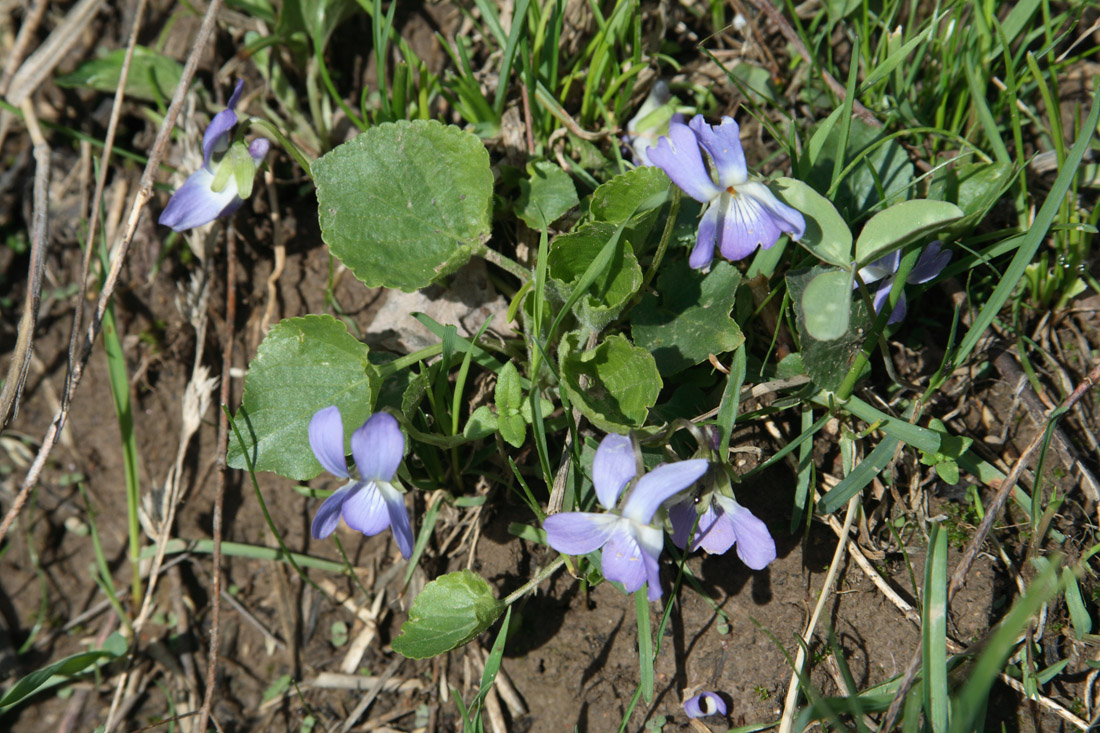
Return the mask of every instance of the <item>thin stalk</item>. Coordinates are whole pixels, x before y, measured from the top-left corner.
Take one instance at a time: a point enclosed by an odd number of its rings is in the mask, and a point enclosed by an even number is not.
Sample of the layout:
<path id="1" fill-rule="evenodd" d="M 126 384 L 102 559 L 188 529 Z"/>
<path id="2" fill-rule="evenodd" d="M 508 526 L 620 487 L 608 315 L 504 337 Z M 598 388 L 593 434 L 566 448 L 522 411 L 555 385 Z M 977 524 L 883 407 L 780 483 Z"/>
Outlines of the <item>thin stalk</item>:
<path id="1" fill-rule="evenodd" d="M 559 555 L 556 559 L 540 571 L 529 581 L 512 593 L 505 597 L 503 602 L 507 605 L 510 605 L 534 588 L 540 583 L 551 575 L 566 562 L 566 555 Z"/>

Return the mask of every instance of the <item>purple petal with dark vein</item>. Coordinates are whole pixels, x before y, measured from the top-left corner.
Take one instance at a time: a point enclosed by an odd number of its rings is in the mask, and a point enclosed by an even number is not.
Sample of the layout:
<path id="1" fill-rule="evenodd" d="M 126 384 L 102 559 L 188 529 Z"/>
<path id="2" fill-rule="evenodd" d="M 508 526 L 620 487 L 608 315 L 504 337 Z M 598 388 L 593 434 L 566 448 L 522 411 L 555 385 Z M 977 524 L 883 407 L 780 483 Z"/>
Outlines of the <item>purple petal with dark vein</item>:
<path id="1" fill-rule="evenodd" d="M 756 201 L 748 197 L 737 195 L 724 195 L 722 199 L 726 206 L 720 213 L 721 232 L 719 238 L 719 248 L 723 256 L 728 260 L 735 261 L 748 257 L 760 246 L 766 249 L 774 245 L 780 236 L 781 232 L 772 219 Z"/>
<path id="2" fill-rule="evenodd" d="M 359 489 L 345 500 L 342 513 L 344 520 L 348 526 L 369 536 L 377 534 L 386 529 L 390 524 L 390 517 L 383 496 L 374 482 L 361 483 Z"/>
<path id="3" fill-rule="evenodd" d="M 940 240 L 933 240 L 921 255 L 906 281 L 911 284 L 923 284 L 937 277 L 949 263 L 953 255 L 952 250 L 943 250 Z"/>
<path id="4" fill-rule="evenodd" d="M 780 201 L 765 184 L 753 180 L 736 186 L 738 194 L 751 198 L 763 209 L 767 216 L 771 218 L 775 226 L 796 241 L 800 239 L 805 233 L 805 219 L 801 212 Z"/>
<path id="5" fill-rule="evenodd" d="M 636 473 L 636 467 L 632 442 L 629 437 L 609 433 L 599 444 L 593 461 L 592 476 L 594 488 L 601 505 L 608 509 L 613 509 L 623 489 Z"/>
<path id="6" fill-rule="evenodd" d="M 331 535 L 337 526 L 340 518 L 343 505 L 350 493 L 356 489 L 356 485 L 352 484 L 338 490 L 325 499 L 316 513 L 311 526 L 311 533 L 314 539 L 323 539 Z"/>
<path id="7" fill-rule="evenodd" d="M 359 428 L 352 434 L 351 441 L 352 452 L 361 476 L 364 480 L 378 479 L 384 481 L 390 481 L 395 474 L 404 454 L 404 436 L 395 417 L 387 412 L 379 412 L 374 414 Z"/>
<path id="8" fill-rule="evenodd" d="M 187 180 L 172 196 L 162 212 L 158 222 L 179 232 L 204 225 L 220 217 L 233 213 L 243 202 L 237 195 L 237 187 L 232 178 L 221 192 L 212 191 L 213 174 L 205 168 L 201 168 L 190 176 Z"/>
<path id="9" fill-rule="evenodd" d="M 348 477 L 344 447 L 344 432 L 341 415 L 337 406 L 330 406 L 317 411 L 311 419 L 308 430 L 309 440 L 313 452 L 323 467 L 332 474 L 344 478 Z"/>
<path id="10" fill-rule="evenodd" d="M 547 542 L 557 551 L 571 555 L 583 555 L 602 547 L 608 540 L 620 518 L 614 515 L 580 512 L 566 512 L 552 515 L 544 519 L 543 526 L 547 536 Z"/>
<path id="11" fill-rule="evenodd" d="M 403 494 L 397 490 L 385 484 L 376 484 L 385 503 L 389 517 L 391 531 L 403 557 L 407 559 L 411 556 L 413 547 L 414 537 Z"/>
<path id="12" fill-rule="evenodd" d="M 705 203 L 716 197 L 721 191 L 713 182 L 704 164 L 696 135 L 688 126 L 676 123 L 670 123 L 668 136 L 660 137 L 656 146 L 648 151 L 650 161 L 664 171 L 674 183 L 690 196 L 701 203 Z"/>
<path id="13" fill-rule="evenodd" d="M 733 508 L 725 512 L 733 526 L 737 540 L 737 553 L 742 562 L 751 569 L 758 570 L 762 569 L 776 559 L 776 548 L 775 543 L 765 524 L 747 509 L 735 503 Z"/>
<path id="14" fill-rule="evenodd" d="M 688 488 L 706 472 L 709 463 L 704 459 L 694 459 L 661 465 L 641 478 L 631 492 L 623 508 L 623 516 L 634 520 L 644 525 L 649 523 L 659 506 L 675 494 Z"/>
<path id="15" fill-rule="evenodd" d="M 701 115 L 696 115 L 689 123 L 689 127 L 695 132 L 701 144 L 712 157 L 718 176 L 719 186 L 723 188 L 744 183 L 749 178 L 744 154 L 739 135 L 739 126 L 732 117 L 723 117 L 720 125 L 713 127 L 706 124 Z"/>
<path id="16" fill-rule="evenodd" d="M 718 202 L 714 202 L 707 207 L 700 221 L 697 236 L 697 242 L 689 257 L 689 266 L 695 269 L 706 269 L 713 260 L 716 241 L 719 215 Z"/>

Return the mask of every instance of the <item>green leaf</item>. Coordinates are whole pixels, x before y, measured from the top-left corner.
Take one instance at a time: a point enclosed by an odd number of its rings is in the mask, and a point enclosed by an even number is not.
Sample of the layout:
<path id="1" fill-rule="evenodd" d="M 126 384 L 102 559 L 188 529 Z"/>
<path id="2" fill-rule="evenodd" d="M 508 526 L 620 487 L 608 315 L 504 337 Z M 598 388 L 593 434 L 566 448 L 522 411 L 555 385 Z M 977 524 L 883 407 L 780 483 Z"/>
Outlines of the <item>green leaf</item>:
<path id="1" fill-rule="evenodd" d="M 851 267 L 852 251 L 852 235 L 846 223 L 831 202 L 804 182 L 795 179 L 783 177 L 774 182 L 770 188 L 784 202 L 802 213 L 806 223 L 805 233 L 798 243 L 823 261 L 846 269 Z"/>
<path id="2" fill-rule="evenodd" d="M 497 381 L 494 397 L 497 410 L 499 415 L 504 416 L 517 415 L 523 402 L 522 388 L 518 371 L 513 361 L 508 361 L 500 371 Z"/>
<path id="3" fill-rule="evenodd" d="M 126 85 L 126 97 L 151 102 L 163 101 L 171 98 L 182 76 L 182 67 L 176 60 L 143 46 L 135 46 Z M 125 51 L 120 49 L 82 64 L 74 71 L 56 78 L 55 83 L 62 87 L 80 87 L 113 94 L 118 87 Z"/>
<path id="4" fill-rule="evenodd" d="M 574 332 L 566 335 L 562 340 L 560 354 L 561 385 L 572 403 L 598 428 L 607 432 L 624 432 L 629 429 L 642 426 L 661 389 L 662 380 L 654 358 L 648 350 L 636 347 L 620 334 L 611 335 L 596 347 L 587 351 L 579 351 L 580 335 Z M 587 379 L 587 385 L 581 385 L 582 377 Z"/>
<path id="5" fill-rule="evenodd" d="M 599 331 L 615 319 L 642 283 L 642 272 L 632 249 L 624 237 L 619 237 L 606 268 L 596 276 L 590 287 L 575 302 L 573 312 L 588 328 Z M 550 246 L 547 265 L 550 279 L 562 301 L 569 300 L 586 272 L 615 234 L 617 228 L 613 223 L 591 222 L 580 227 L 576 232 L 555 237 Z"/>
<path id="6" fill-rule="evenodd" d="M 922 656 L 924 677 L 923 700 L 927 716 L 935 733 L 944 733 L 948 727 L 949 709 L 949 691 L 947 677 L 946 636 L 947 602 L 947 530 L 938 524 L 933 524 L 926 561 L 922 610 Z"/>
<path id="7" fill-rule="evenodd" d="M 832 341 L 840 338 L 848 333 L 851 312 L 853 272 L 844 270 L 836 270 L 830 269 L 817 275 L 810 280 L 803 291 L 801 303 L 804 323 L 807 333 L 819 341 Z"/>
<path id="8" fill-rule="evenodd" d="M 486 149 L 472 133 L 433 121 L 381 123 L 320 157 L 312 167 L 317 193 L 322 238 L 358 278 L 370 287 L 385 286 L 412 292 L 459 268 L 489 237 L 493 178 Z"/>
<path id="9" fill-rule="evenodd" d="M 409 612 L 409 619 L 402 624 L 401 634 L 392 640 L 392 648 L 403 656 L 414 659 L 423 659 L 439 655 L 469 642 L 493 623 L 505 609 L 505 604 L 498 600 L 485 580 L 468 569 L 444 575 L 428 583 L 416 597 Z"/>
<path id="10" fill-rule="evenodd" d="M 941 479 L 947 483 L 953 486 L 957 484 L 959 480 L 960 474 L 958 466 L 956 462 L 952 460 L 944 460 L 934 464 L 934 470 Z"/>
<path id="11" fill-rule="evenodd" d="M 555 164 L 547 161 L 541 161 L 528 166 L 530 178 L 519 181 L 520 195 L 515 207 L 517 215 L 533 229 L 538 230 L 548 227 L 579 203 L 575 186 L 570 176 Z"/>
<path id="12" fill-rule="evenodd" d="M 463 436 L 470 440 L 475 440 L 484 438 L 498 431 L 498 420 L 497 415 L 492 412 L 488 406 L 483 405 L 476 408 L 470 417 L 463 431 Z"/>
<path id="13" fill-rule="evenodd" d="M 801 336 L 801 357 L 807 374 L 820 388 L 834 392 L 844 380 L 863 342 L 863 335 L 871 325 L 871 316 L 863 302 L 857 299 L 851 306 L 849 327 L 843 335 L 837 339 L 825 341 L 815 338 L 807 329 L 805 312 L 803 306 L 803 294 L 810 282 L 821 273 L 828 272 L 827 268 L 817 267 L 807 270 L 791 271 L 785 276 L 791 300 L 795 303 L 796 322 Z"/>
<path id="14" fill-rule="evenodd" d="M 106 650 L 98 650 L 79 653 L 50 664 L 27 675 L 14 684 L 0 699 L 0 711 L 6 710 L 42 689 L 56 684 L 68 678 L 77 676 L 87 671 L 101 659 L 112 659 L 118 656 Z"/>
<path id="15" fill-rule="evenodd" d="M 839 183 L 834 196 L 829 197 L 848 222 L 873 210 L 884 198 L 888 202 L 906 199 L 914 178 L 914 169 L 907 152 L 896 140 L 886 139 L 881 129 L 874 128 L 856 118 L 851 120 L 844 158 L 845 167 L 859 157 L 858 162 Z M 803 179 L 819 192 L 826 193 L 830 188 L 835 161 L 841 145 L 843 126 L 832 114 L 820 123 L 809 144 L 810 167 Z M 822 138 L 820 132 L 826 133 Z"/>
<path id="16" fill-rule="evenodd" d="M 271 471 L 295 480 L 309 480 L 322 471 L 309 445 L 308 422 L 318 410 L 333 405 L 340 407 L 346 436 L 363 424 L 371 412 L 380 384 L 377 368 L 368 361 L 368 347 L 351 336 L 343 323 L 329 316 L 311 316 L 283 320 L 268 333 L 249 367 L 241 409 L 235 417 L 248 449 L 254 457 L 256 470 Z M 246 463 L 237 441 L 231 441 L 228 456 L 229 466 L 243 469 Z"/>
<path id="17" fill-rule="evenodd" d="M 964 213 L 964 217 L 944 228 L 946 235 L 955 239 L 968 232 L 976 226 L 1016 180 L 1017 172 L 1014 166 L 1007 162 L 961 164 L 956 168 L 947 167 L 939 170 L 929 187 L 928 198 L 955 202 Z"/>
<path id="18" fill-rule="evenodd" d="M 502 439 L 517 449 L 522 446 L 525 440 L 527 423 L 519 413 L 506 416 L 498 417 L 498 428 Z"/>
<path id="19" fill-rule="evenodd" d="M 880 257 L 919 239 L 935 233 L 963 217 L 963 211 L 957 206 L 949 202 L 924 199 L 917 199 L 896 204 L 874 215 L 864 226 L 856 242 L 856 258 L 861 266 L 869 264 Z"/>
<path id="20" fill-rule="evenodd" d="M 1065 587 L 1065 598 L 1067 607 L 1069 611 L 1075 637 L 1079 640 L 1083 639 L 1085 635 L 1090 633 L 1092 629 L 1092 620 L 1085 605 L 1077 580 L 1071 569 L 1067 567 L 1062 569 L 1062 580 Z"/>
<path id="21" fill-rule="evenodd" d="M 719 355 L 733 350 L 744 342 L 744 337 L 737 323 L 730 317 L 741 276 L 737 268 L 724 261 L 718 261 L 706 276 L 690 268 L 685 258 L 679 258 L 664 266 L 658 279 L 657 296 L 647 293 L 631 313 L 632 336 L 636 344 L 652 353 L 661 375 L 671 376 L 707 359 L 709 354 Z"/>
<path id="22" fill-rule="evenodd" d="M 671 184 L 670 180 L 662 170 L 654 166 L 645 166 L 636 168 L 616 176 L 600 186 L 593 192 L 589 212 L 594 220 L 618 224 L 632 218 L 636 219 L 656 210 L 667 200 Z"/>

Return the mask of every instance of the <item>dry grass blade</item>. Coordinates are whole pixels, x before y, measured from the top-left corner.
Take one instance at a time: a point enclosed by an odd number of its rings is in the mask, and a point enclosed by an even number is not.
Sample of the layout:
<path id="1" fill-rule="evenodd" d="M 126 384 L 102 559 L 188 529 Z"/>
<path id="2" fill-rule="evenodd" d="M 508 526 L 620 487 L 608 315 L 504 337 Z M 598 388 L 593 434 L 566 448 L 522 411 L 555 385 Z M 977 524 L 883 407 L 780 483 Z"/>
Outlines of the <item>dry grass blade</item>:
<path id="1" fill-rule="evenodd" d="M 16 343 L 0 397 L 0 431 L 18 411 L 18 403 L 30 364 L 33 339 L 41 297 L 42 278 L 45 265 L 45 250 L 49 238 L 48 213 L 51 150 L 38 126 L 37 118 L 30 103 L 24 100 L 22 107 L 34 147 L 35 169 L 31 241 L 32 245 L 28 274 L 28 284 Z"/>

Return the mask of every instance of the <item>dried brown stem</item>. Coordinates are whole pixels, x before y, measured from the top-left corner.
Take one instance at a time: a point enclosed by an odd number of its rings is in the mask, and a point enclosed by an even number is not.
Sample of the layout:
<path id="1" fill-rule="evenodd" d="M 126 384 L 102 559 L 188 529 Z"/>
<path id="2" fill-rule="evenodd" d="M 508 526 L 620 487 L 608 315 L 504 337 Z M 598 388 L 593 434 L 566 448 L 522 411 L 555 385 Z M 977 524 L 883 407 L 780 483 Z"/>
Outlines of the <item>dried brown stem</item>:
<path id="1" fill-rule="evenodd" d="M 78 360 L 70 365 L 62 398 L 62 406 L 47 429 L 39 450 L 12 505 L 0 525 L 0 543 L 6 535 L 28 498 L 67 418 L 70 404 L 101 328 L 104 314 L 112 296 L 121 270 L 145 205 L 151 198 L 156 175 L 185 96 L 196 71 L 199 59 L 214 29 L 216 16 L 223 0 L 211 0 L 191 52 L 184 67 L 179 84 L 158 131 L 123 233 L 115 248 L 115 255 L 100 294 L 92 321 L 89 325 Z"/>

